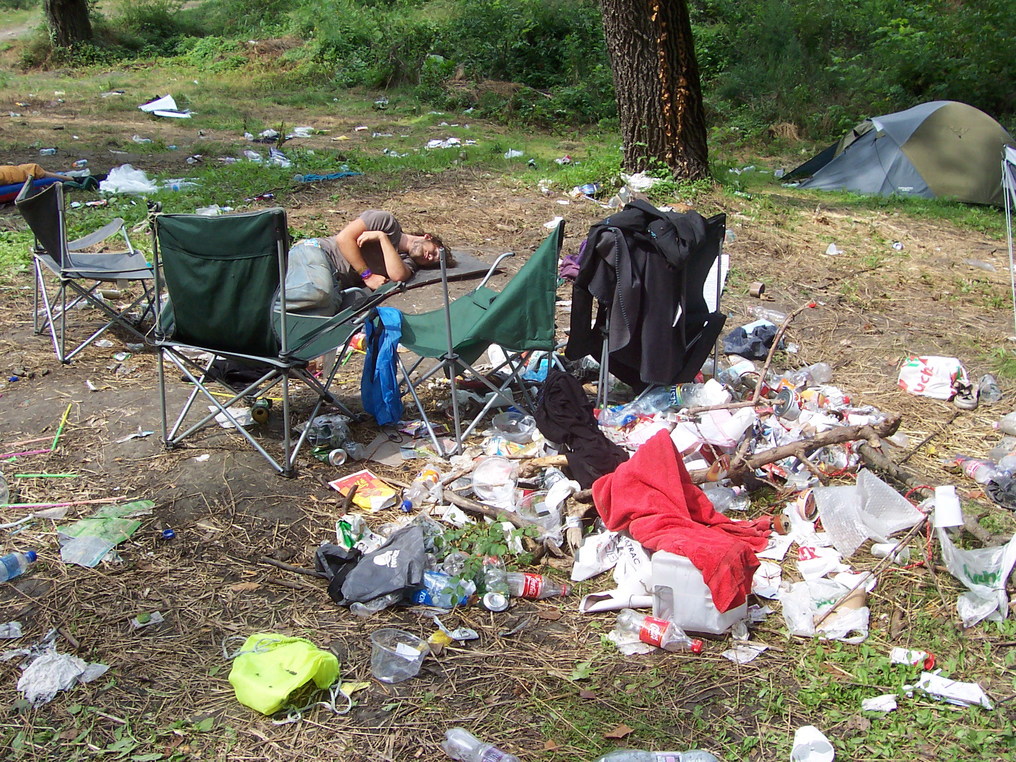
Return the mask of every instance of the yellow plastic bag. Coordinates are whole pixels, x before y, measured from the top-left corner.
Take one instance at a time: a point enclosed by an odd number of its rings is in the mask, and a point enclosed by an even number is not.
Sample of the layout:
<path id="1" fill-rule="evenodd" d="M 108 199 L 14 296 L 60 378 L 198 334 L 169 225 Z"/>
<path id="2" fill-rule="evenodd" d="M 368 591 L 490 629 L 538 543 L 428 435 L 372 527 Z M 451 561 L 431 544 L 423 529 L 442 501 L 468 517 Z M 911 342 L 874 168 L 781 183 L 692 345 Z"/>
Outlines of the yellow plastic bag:
<path id="1" fill-rule="evenodd" d="M 312 679 L 321 690 L 330 687 L 337 679 L 339 667 L 338 660 L 334 654 L 322 650 L 306 639 L 268 633 L 260 633 L 249 636 L 234 661 L 228 678 L 239 702 L 267 716 L 279 711 L 293 692 Z"/>

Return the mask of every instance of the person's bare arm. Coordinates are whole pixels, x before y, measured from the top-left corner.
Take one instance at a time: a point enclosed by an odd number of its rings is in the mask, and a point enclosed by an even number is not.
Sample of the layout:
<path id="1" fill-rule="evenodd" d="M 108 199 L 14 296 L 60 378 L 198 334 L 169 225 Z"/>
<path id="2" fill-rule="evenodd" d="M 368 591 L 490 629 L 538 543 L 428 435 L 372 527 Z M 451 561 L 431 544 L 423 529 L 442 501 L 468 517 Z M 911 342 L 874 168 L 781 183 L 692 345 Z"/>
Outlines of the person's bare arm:
<path id="1" fill-rule="evenodd" d="M 389 278 L 396 281 L 407 281 L 412 276 L 412 272 L 405 265 L 396 249 L 387 235 L 381 231 L 366 230 L 357 237 L 358 248 L 368 241 L 378 241 L 383 253 L 385 268 Z"/>
<path id="2" fill-rule="evenodd" d="M 335 239 L 341 254 L 355 272 L 361 273 L 369 268 L 364 258 L 359 240 L 362 235 L 367 232 L 365 224 L 362 219 L 358 218 L 351 222 L 336 235 Z M 364 280 L 364 284 L 374 291 L 388 280 L 383 273 L 373 273 Z"/>

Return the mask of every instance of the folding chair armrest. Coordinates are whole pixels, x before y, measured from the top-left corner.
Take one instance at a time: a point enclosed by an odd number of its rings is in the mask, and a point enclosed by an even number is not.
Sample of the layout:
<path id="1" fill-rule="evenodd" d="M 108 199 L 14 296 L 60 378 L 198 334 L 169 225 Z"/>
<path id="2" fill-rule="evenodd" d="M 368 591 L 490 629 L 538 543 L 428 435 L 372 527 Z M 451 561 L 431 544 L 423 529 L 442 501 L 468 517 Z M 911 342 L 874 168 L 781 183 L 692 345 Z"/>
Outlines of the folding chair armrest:
<path id="1" fill-rule="evenodd" d="M 68 251 L 80 251 L 103 241 L 122 230 L 124 226 L 124 220 L 121 218 L 116 218 L 101 228 L 81 238 L 67 243 Z"/>
<path id="2" fill-rule="evenodd" d="M 498 256 L 481 281 L 474 290 L 478 290 L 486 285 L 486 284 L 494 274 L 496 270 L 504 259 L 515 256 L 515 252 L 505 252 Z"/>

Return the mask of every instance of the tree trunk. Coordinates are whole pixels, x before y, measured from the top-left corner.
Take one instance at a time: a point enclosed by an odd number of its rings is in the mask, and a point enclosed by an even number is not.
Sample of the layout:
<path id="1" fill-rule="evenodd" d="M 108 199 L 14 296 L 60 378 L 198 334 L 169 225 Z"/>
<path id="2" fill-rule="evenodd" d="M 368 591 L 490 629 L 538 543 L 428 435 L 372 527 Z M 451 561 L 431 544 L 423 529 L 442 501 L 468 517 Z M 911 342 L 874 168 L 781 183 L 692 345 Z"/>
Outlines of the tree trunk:
<path id="1" fill-rule="evenodd" d="M 76 43 L 90 41 L 93 35 L 88 10 L 88 0 L 44 0 L 44 11 L 49 26 L 52 43 L 57 47 L 69 47 Z"/>
<path id="2" fill-rule="evenodd" d="M 601 0 L 603 25 L 613 76 L 624 146 L 623 169 L 638 173 L 662 162 L 679 179 L 701 179 L 708 175 L 705 117 L 690 21 L 686 0 Z"/>

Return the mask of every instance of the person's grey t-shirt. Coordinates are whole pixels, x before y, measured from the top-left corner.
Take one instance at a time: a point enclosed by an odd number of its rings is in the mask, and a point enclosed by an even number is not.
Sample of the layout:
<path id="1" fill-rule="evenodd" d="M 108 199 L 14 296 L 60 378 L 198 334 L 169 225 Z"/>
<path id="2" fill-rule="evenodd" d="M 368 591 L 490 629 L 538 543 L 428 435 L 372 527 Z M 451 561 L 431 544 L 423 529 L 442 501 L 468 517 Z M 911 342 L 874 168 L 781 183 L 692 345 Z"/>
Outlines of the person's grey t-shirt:
<path id="1" fill-rule="evenodd" d="M 357 287 L 362 285 L 362 280 L 342 255 L 334 236 L 316 239 L 328 256 L 335 270 L 336 281 L 343 287 Z M 362 213 L 359 218 L 363 221 L 367 230 L 385 232 L 397 252 L 402 235 L 401 225 L 391 213 L 380 210 L 369 210 Z M 374 240 L 360 248 L 367 266 L 373 273 L 388 276 L 384 263 L 383 252 L 379 243 Z M 400 252 L 400 257 L 403 263 L 411 273 L 415 273 L 418 267 L 408 254 Z"/>

